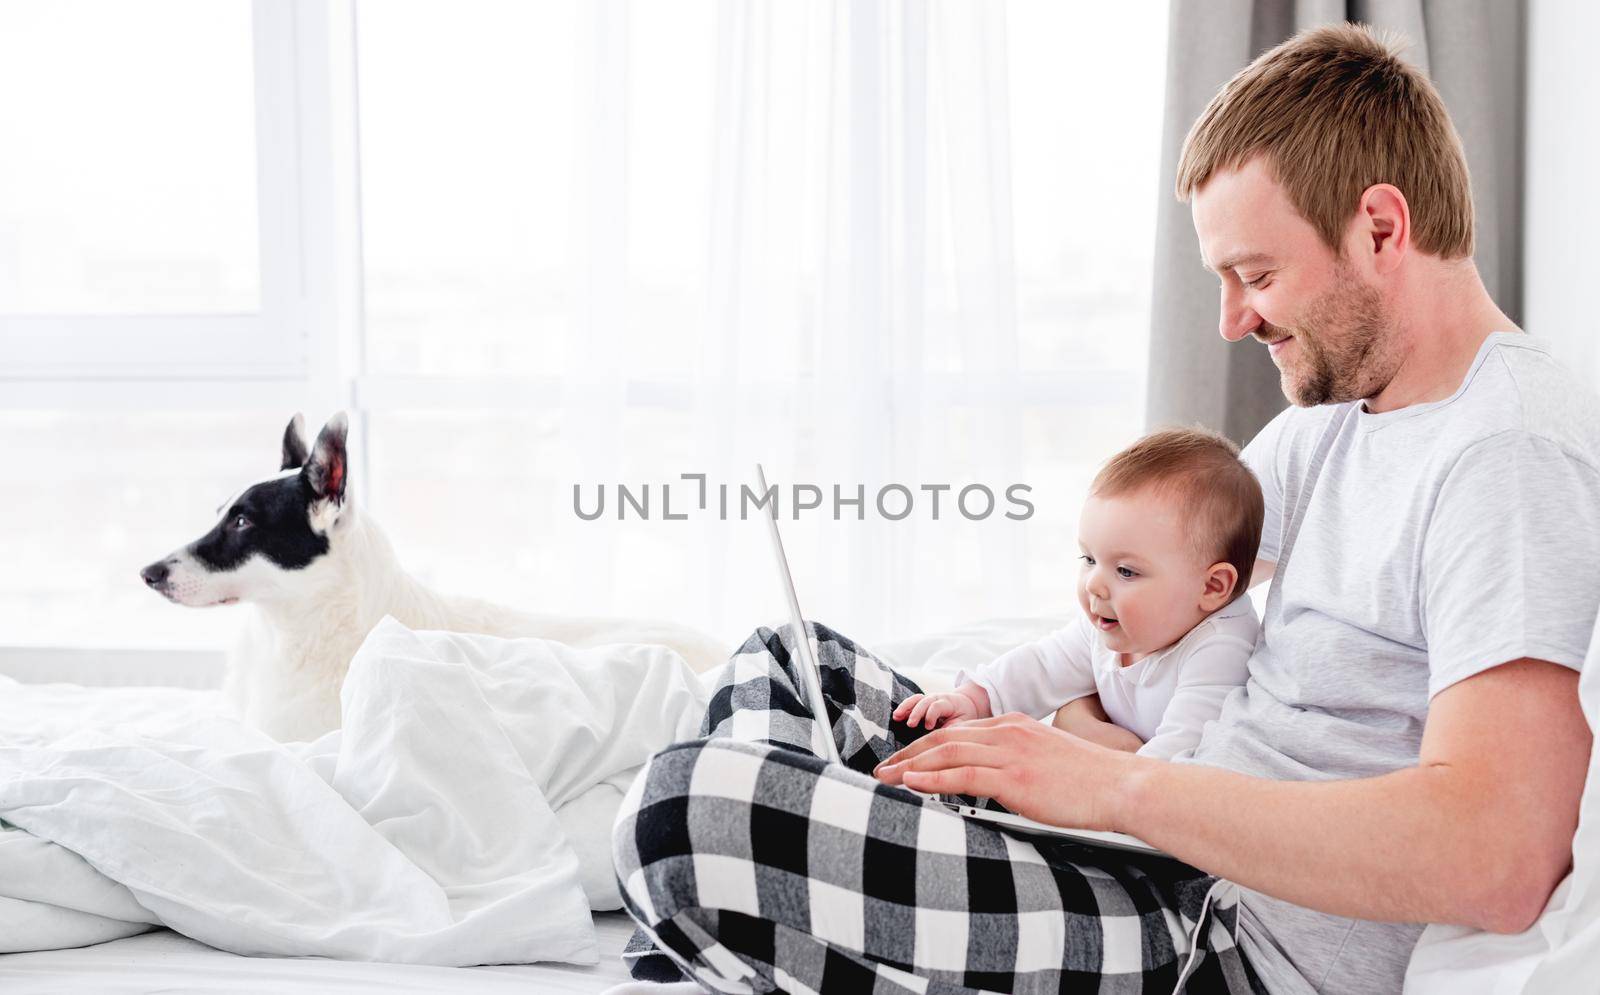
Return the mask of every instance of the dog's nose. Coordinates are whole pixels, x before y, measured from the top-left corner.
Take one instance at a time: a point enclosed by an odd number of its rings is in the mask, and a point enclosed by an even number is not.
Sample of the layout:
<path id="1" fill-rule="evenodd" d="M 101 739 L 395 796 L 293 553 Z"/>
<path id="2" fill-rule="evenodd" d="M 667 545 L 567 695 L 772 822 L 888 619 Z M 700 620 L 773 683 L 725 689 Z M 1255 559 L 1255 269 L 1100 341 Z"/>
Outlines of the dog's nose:
<path id="1" fill-rule="evenodd" d="M 156 589 L 165 583 L 169 575 L 169 568 L 165 562 L 158 562 L 142 569 L 140 575 L 147 585 Z"/>

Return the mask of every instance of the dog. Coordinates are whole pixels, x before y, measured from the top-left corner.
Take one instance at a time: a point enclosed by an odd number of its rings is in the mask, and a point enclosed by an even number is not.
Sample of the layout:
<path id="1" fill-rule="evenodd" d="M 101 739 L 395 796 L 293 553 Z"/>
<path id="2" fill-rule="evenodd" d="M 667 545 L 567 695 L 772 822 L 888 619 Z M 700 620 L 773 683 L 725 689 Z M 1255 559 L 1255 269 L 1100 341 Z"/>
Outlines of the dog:
<path id="1" fill-rule="evenodd" d="M 387 614 L 411 628 L 515 637 L 538 637 L 580 647 L 617 643 L 658 644 L 677 651 L 698 673 L 728 659 L 731 648 L 692 628 L 665 622 L 529 614 L 481 600 L 438 595 L 404 571 L 382 530 L 350 500 L 347 417 L 340 412 L 328 421 L 308 450 L 302 415 L 294 415 L 283 434 L 280 472 L 248 486 L 219 508 L 220 520 L 208 533 L 140 571 L 144 583 L 177 605 L 200 607 L 246 603 L 258 610 L 231 657 L 222 689 L 244 719 L 280 741 L 310 741 L 340 726 L 340 690 L 352 656 L 374 626 Z"/>

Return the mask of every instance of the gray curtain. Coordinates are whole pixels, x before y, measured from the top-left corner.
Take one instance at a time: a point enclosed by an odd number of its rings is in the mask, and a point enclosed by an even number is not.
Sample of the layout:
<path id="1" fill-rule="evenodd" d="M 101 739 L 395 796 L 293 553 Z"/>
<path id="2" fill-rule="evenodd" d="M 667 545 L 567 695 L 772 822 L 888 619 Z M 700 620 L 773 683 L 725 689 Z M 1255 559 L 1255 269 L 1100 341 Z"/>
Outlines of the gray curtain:
<path id="1" fill-rule="evenodd" d="M 1489 293 L 1507 314 L 1520 322 L 1524 99 L 1525 5 L 1519 0 L 1172 0 L 1152 313 L 1147 410 L 1147 425 L 1202 423 L 1244 444 L 1287 403 L 1266 349 L 1251 340 L 1229 345 L 1217 334 L 1218 292 L 1216 277 L 1203 269 L 1188 207 L 1172 197 L 1178 155 L 1189 128 L 1221 85 L 1253 58 L 1304 28 L 1349 20 L 1404 33 L 1412 44 L 1405 56 L 1434 79 L 1461 136 L 1468 160 L 1476 215 L 1476 261 Z"/>

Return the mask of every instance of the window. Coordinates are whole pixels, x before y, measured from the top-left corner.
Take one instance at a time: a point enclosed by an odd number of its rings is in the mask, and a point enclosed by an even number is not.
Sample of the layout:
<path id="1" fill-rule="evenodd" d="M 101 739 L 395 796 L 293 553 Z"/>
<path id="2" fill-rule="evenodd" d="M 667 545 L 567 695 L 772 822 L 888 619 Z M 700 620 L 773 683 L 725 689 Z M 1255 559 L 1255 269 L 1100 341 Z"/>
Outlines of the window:
<path id="1" fill-rule="evenodd" d="M 174 178 L 162 195 L 188 220 L 146 240 L 147 216 L 123 213 L 117 280 L 96 282 L 65 222 L 28 218 L 0 192 L 0 245 L 53 243 L 53 276 L 0 285 L 0 442 L 7 503 L 30 523 L 0 525 L 12 571 L 0 584 L 0 644 L 224 645 L 241 612 L 172 609 L 138 586 L 137 568 L 210 528 L 213 505 L 242 482 L 272 470 L 281 426 L 297 407 L 312 421 L 350 405 L 361 458 L 352 483 L 414 573 L 433 585 L 538 610 L 673 617 L 732 638 L 782 611 L 760 529 L 739 521 L 579 520 L 572 489 L 667 483 L 695 471 L 736 487 L 760 458 L 773 479 L 853 486 L 1028 483 L 1036 514 L 1024 523 L 959 518 L 785 522 L 806 610 L 868 640 L 985 616 L 1068 612 L 1076 511 L 1094 464 L 1140 430 L 1165 36 L 1161 5 L 1094 18 L 1043 1 L 915 7 L 387 0 L 333 7 L 329 22 L 296 20 L 298 4 L 143 4 L 116 29 L 167 37 L 185 78 L 216 81 L 173 121 L 144 102 L 122 114 L 163 156 L 103 169 L 95 207 L 56 195 L 57 215 L 102 221 L 152 174 Z M 0 136 L 44 130 L 49 118 L 11 109 L 0 89 Z M 41 47 L 71 48 L 66 15 L 40 14 Z M 75 161 L 119 140 L 108 124 Z M 80 68 L 71 78 L 103 89 L 107 74 Z"/>
<path id="2" fill-rule="evenodd" d="M 289 7 L 238 0 L 156 0 L 134 5 L 105 0 L 64 0 L 53 3 L 12 3 L 0 9 L 0 171 L 0 375 L 7 381 L 49 379 L 304 376 L 305 354 L 297 312 L 300 297 L 293 85 Z"/>

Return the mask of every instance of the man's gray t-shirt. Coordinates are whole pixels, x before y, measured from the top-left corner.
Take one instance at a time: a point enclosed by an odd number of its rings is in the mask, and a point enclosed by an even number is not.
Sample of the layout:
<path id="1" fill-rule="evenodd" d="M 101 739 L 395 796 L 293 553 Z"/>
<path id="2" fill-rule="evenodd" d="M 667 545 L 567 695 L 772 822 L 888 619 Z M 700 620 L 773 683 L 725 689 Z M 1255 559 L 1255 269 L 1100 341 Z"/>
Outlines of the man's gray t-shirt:
<path id="1" fill-rule="evenodd" d="M 1467 677 L 1526 656 L 1580 669 L 1600 606 L 1600 403 L 1525 333 L 1494 333 L 1484 343 L 1458 391 L 1446 400 L 1375 414 L 1359 402 L 1284 411 L 1243 452 L 1265 491 L 1266 518 L 1260 556 L 1277 562 L 1247 685 L 1231 693 L 1218 719 L 1208 725 L 1191 760 L 1273 779 L 1320 780 L 1376 776 L 1416 764 L 1431 697 Z M 1376 923 L 1321 914 L 1242 888 L 1239 939 L 1251 964 L 1273 993 L 1398 993 L 1421 924 Z"/>

